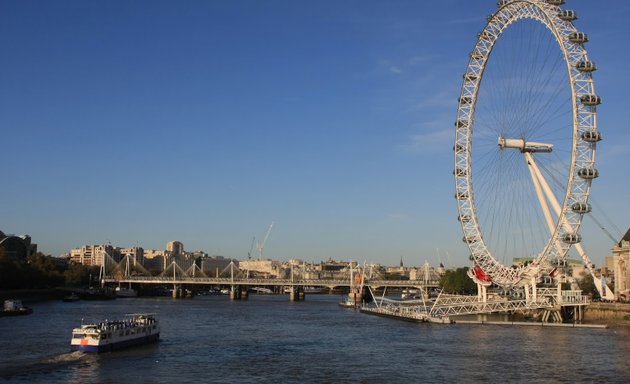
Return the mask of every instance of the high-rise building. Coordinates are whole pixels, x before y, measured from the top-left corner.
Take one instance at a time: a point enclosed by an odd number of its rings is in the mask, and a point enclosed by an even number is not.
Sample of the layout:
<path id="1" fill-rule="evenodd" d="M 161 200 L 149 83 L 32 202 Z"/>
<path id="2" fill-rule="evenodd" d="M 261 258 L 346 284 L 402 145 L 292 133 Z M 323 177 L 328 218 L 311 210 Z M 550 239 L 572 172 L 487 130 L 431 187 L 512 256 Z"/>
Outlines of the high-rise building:
<path id="1" fill-rule="evenodd" d="M 85 265 L 95 265 L 99 266 L 103 265 L 104 260 L 107 261 L 107 256 L 111 257 L 115 262 L 119 262 L 121 258 L 120 252 L 120 248 L 108 244 L 106 245 L 85 245 L 79 248 L 70 249 L 70 260 L 73 262 Z"/>
<path id="2" fill-rule="evenodd" d="M 184 244 L 179 241 L 171 241 L 167 243 L 167 251 L 172 255 L 183 255 L 184 253 Z"/>

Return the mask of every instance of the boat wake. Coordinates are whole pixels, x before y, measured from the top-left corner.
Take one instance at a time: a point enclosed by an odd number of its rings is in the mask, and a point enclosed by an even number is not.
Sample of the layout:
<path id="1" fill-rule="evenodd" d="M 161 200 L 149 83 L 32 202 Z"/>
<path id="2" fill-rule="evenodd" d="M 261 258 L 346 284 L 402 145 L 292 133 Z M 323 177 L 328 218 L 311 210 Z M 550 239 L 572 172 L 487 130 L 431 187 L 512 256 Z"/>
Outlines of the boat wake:
<path id="1" fill-rule="evenodd" d="M 80 351 L 74 351 L 72 352 L 64 353 L 43 358 L 38 360 L 26 362 L 16 363 L 14 365 L 5 367 L 0 367 L 0 379 L 6 380 L 22 376 L 51 372 L 67 366 L 91 360 L 93 356 Z"/>

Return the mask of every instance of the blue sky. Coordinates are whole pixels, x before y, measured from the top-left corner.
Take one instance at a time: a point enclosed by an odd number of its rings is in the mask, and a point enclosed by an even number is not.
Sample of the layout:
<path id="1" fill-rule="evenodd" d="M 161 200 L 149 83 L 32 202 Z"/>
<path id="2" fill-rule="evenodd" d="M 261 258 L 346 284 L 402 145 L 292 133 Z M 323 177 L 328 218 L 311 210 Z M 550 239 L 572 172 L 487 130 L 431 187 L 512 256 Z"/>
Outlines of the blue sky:
<path id="1" fill-rule="evenodd" d="M 263 256 L 284 260 L 295 257 L 314 262 L 331 258 L 397 264 L 402 256 L 407 265 L 433 264 L 468 265 L 468 255 L 456 217 L 452 157 L 456 101 L 470 50 L 497 1 L 184 1 L 0 1 L 0 117 L 2 180 L 0 191 L 0 229 L 7 233 L 30 234 L 42 252 L 58 256 L 84 244 L 108 243 L 162 250 L 170 239 L 182 241 L 186 249 L 245 259 L 253 237 L 262 238 L 271 222 L 275 223 Z M 605 216 L 597 216 L 616 237 L 630 225 L 628 162 L 630 155 L 627 113 L 630 83 L 627 73 L 630 3 L 624 0 L 600 2 L 572 0 L 565 7 L 579 12 L 578 28 L 589 33 L 588 54 L 598 65 L 596 87 L 603 100 L 597 121 L 605 139 L 598 147 L 598 167 L 601 177 L 594 182 L 592 197 Z M 584 246 L 598 265 L 609 252 L 612 241 L 588 219 L 583 229 Z"/>

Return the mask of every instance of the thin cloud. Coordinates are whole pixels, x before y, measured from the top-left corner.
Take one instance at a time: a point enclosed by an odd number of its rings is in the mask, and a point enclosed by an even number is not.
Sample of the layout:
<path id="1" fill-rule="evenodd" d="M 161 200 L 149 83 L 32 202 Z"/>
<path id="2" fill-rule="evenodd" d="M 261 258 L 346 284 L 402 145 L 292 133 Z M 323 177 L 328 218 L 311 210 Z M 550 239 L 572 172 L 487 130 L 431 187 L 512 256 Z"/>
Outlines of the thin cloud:
<path id="1" fill-rule="evenodd" d="M 449 91 L 443 91 L 439 92 L 433 93 L 424 98 L 410 107 L 410 110 L 420 110 L 429 108 L 433 109 L 437 107 L 449 107 L 455 110 L 456 106 L 456 99 L 453 95 L 456 93 Z"/>
<path id="2" fill-rule="evenodd" d="M 389 71 L 392 73 L 396 74 L 400 74 L 404 71 L 397 66 L 393 65 L 389 67 Z"/>
<path id="3" fill-rule="evenodd" d="M 454 134 L 452 129 L 439 129 L 441 130 L 436 130 L 426 133 L 419 134 L 411 136 L 410 143 L 403 146 L 406 151 L 419 154 L 426 153 L 433 153 L 440 148 L 447 148 L 449 144 L 453 141 L 453 136 Z M 425 125 L 431 126 L 438 125 L 438 122 L 430 122 Z M 445 126 L 440 120 L 439 125 Z"/>

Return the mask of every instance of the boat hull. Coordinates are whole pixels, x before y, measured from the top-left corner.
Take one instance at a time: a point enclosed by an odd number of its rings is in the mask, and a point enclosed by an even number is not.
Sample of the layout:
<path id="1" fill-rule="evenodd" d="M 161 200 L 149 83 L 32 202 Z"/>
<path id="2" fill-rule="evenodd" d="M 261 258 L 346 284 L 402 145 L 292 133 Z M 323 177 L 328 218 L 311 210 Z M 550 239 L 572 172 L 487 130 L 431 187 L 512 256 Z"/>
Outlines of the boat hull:
<path id="1" fill-rule="evenodd" d="M 30 307 L 25 307 L 20 309 L 14 310 L 8 310 L 0 311 L 0 317 L 9 316 L 17 316 L 28 315 L 32 313 L 33 311 Z"/>
<path id="2" fill-rule="evenodd" d="M 110 352 L 116 350 L 127 348 L 135 346 L 157 342 L 159 341 L 159 333 L 154 334 L 137 338 L 125 340 L 117 342 L 100 345 L 87 345 L 89 344 L 81 345 L 71 345 L 71 351 L 79 351 L 91 353 L 97 353 Z"/>

